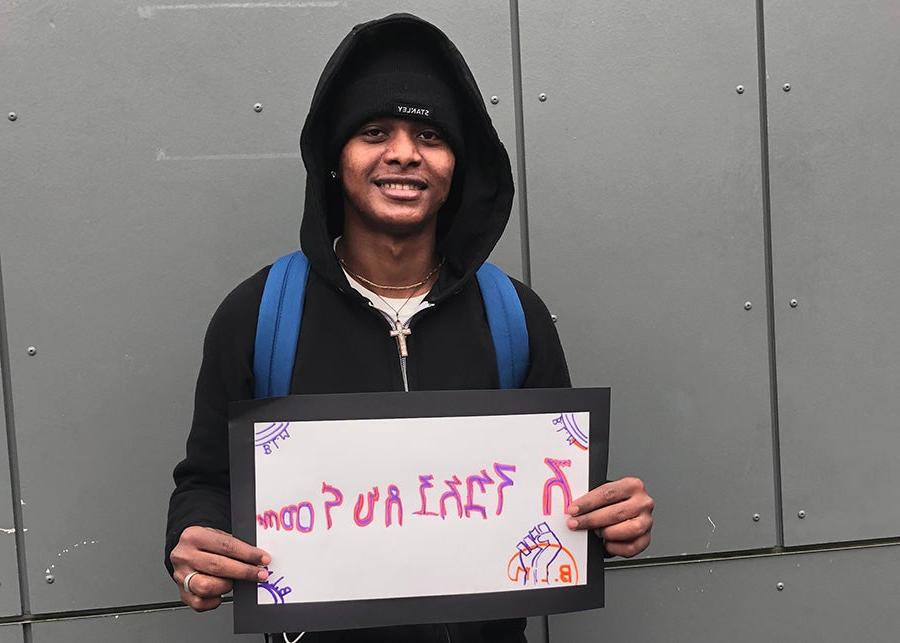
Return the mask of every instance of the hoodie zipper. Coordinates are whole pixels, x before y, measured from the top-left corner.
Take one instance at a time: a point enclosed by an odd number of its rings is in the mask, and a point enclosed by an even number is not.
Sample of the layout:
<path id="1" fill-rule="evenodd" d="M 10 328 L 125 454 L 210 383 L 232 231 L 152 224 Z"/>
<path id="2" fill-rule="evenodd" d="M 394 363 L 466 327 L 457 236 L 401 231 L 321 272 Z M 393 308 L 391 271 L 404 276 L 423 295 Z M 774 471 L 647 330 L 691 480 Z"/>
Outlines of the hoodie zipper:
<path id="1" fill-rule="evenodd" d="M 409 388 L 407 370 L 407 357 L 401 356 L 398 342 L 397 346 L 400 369 L 404 392 L 409 392 Z M 409 329 L 411 322 L 421 313 L 433 307 L 434 303 L 426 302 L 427 306 L 417 311 L 403 324 L 402 329 Z M 396 330 L 394 324 L 389 320 L 384 312 L 376 308 L 372 302 L 368 301 L 369 308 L 372 308 L 385 320 L 390 331 Z M 409 348 L 407 344 L 407 356 L 409 353 Z"/>
<path id="2" fill-rule="evenodd" d="M 404 387 L 404 392 L 409 392 L 408 380 L 407 376 L 406 363 L 407 358 L 402 356 L 400 358 L 400 366 L 402 379 Z"/>
<path id="3" fill-rule="evenodd" d="M 405 357 L 400 354 L 399 343 L 398 346 L 398 353 L 400 364 L 401 375 L 405 392 L 409 392 L 409 388 L 407 372 L 407 361 L 408 357 Z M 403 326 L 403 329 L 409 329 L 410 325 L 414 318 L 422 312 L 429 309 L 435 305 L 430 303 L 429 302 L 427 307 L 419 310 L 410 317 Z M 409 355 L 409 347 L 407 344 L 407 355 Z"/>

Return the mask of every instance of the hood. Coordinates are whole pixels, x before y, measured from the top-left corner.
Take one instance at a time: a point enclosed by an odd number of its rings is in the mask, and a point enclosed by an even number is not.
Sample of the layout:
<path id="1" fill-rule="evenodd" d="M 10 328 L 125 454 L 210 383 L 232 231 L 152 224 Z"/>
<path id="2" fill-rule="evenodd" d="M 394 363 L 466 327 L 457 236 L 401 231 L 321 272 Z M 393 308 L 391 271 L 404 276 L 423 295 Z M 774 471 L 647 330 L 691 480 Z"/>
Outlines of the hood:
<path id="1" fill-rule="evenodd" d="M 355 26 L 335 50 L 320 76 L 300 138 L 300 148 L 307 175 L 304 211 L 300 234 L 301 247 L 316 272 L 341 290 L 348 291 L 348 284 L 333 251 L 334 240 L 342 233 L 343 215 L 340 188 L 330 176 L 331 163 L 327 156 L 335 97 L 355 52 L 360 48 L 400 37 L 425 38 L 446 62 L 455 82 L 461 115 L 465 150 L 465 161 L 454 179 L 454 190 L 448 203 L 439 215 L 437 249 L 445 262 L 437 282 L 428 299 L 437 301 L 459 290 L 487 258 L 502 234 L 510 214 L 514 191 L 509 157 L 494 128 L 475 80 L 463 57 L 445 34 L 433 25 L 411 14 L 394 14 L 389 16 Z"/>

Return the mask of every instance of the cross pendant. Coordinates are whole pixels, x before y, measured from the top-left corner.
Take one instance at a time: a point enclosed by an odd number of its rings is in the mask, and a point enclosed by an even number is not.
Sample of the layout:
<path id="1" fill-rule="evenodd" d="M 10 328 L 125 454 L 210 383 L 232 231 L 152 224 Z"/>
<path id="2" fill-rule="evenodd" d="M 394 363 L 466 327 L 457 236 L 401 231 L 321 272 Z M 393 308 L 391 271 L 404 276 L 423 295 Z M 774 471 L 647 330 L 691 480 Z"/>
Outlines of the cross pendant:
<path id="1" fill-rule="evenodd" d="M 411 330 L 405 327 L 399 319 L 395 319 L 395 329 L 390 331 L 390 336 L 395 338 L 397 341 L 398 349 L 401 357 L 408 357 L 408 353 L 406 341 L 406 336 L 411 335 Z"/>

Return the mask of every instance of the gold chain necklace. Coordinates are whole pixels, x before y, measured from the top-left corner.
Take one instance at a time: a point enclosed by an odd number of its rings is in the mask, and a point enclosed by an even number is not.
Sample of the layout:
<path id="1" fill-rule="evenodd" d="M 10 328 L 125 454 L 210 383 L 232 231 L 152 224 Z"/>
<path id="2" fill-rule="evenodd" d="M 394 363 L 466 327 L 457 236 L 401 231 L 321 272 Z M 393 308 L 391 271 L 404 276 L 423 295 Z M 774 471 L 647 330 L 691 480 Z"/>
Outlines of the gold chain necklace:
<path id="1" fill-rule="evenodd" d="M 339 263 L 348 274 L 363 284 L 387 290 L 412 290 L 399 309 L 394 308 L 386 299 L 376 292 L 372 291 L 383 303 L 395 313 L 394 320 L 394 328 L 389 331 L 389 335 L 396 340 L 399 353 L 402 359 L 408 357 L 408 349 L 405 338 L 412 334 L 412 330 L 402 323 L 400 319 L 400 314 L 413 297 L 417 289 L 428 282 L 442 266 L 444 262 L 443 258 L 422 280 L 414 284 L 402 286 L 388 286 L 375 283 L 352 271 L 340 256 L 338 256 Z"/>
<path id="2" fill-rule="evenodd" d="M 428 282 L 433 276 L 442 266 L 444 262 L 444 258 L 420 281 L 412 284 L 399 286 L 382 285 L 374 282 L 352 271 L 342 258 L 338 257 L 341 266 L 355 279 L 366 285 L 386 290 L 394 290 L 398 291 L 407 290 L 420 287 Z"/>

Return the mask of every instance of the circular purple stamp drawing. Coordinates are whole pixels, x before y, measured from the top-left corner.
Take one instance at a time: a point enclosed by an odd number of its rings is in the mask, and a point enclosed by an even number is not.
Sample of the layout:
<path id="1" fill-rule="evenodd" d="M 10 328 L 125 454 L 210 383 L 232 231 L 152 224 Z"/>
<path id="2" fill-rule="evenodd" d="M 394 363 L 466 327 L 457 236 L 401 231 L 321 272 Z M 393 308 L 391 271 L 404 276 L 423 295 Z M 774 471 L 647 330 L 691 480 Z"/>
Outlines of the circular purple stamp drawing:
<path id="1" fill-rule="evenodd" d="M 261 448 L 266 455 L 271 454 L 273 448 L 279 448 L 278 441 L 283 441 L 291 437 L 289 433 L 290 422 L 273 422 L 262 428 L 255 431 L 254 440 L 255 447 Z"/>
<path id="2" fill-rule="evenodd" d="M 587 450 L 589 445 L 589 437 L 578 425 L 574 413 L 564 413 L 553 420 L 553 425 L 559 427 L 556 432 L 564 432 L 566 435 L 566 442 L 583 450 Z"/>
<path id="3" fill-rule="evenodd" d="M 285 598 L 292 590 L 291 586 L 284 582 L 284 576 L 275 577 L 275 573 L 270 570 L 269 578 L 266 581 L 257 583 L 257 604 L 285 604 Z"/>

